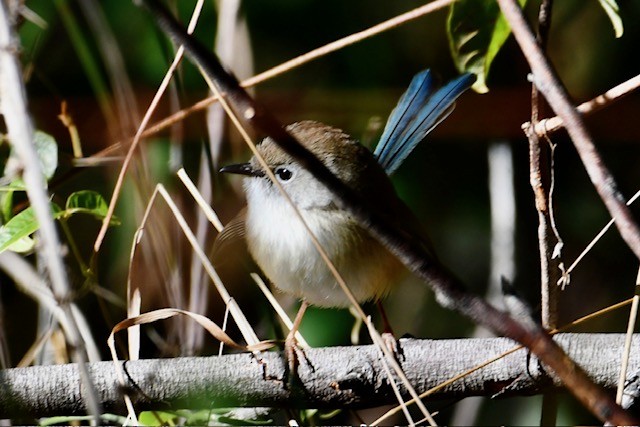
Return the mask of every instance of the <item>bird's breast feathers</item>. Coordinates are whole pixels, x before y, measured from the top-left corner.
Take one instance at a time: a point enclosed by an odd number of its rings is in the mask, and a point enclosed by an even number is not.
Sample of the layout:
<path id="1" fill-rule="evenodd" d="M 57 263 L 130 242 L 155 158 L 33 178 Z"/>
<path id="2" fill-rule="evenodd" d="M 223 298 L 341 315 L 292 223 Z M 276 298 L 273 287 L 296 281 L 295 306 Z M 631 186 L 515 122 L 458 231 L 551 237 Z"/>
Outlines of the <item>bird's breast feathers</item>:
<path id="1" fill-rule="evenodd" d="M 349 305 L 347 298 L 316 248 L 308 231 L 290 204 L 271 197 L 262 198 L 263 191 L 252 195 L 250 190 L 247 195 L 254 198 L 249 201 L 246 226 L 248 247 L 257 263 L 275 286 L 286 292 L 305 299 L 312 304 L 327 307 L 344 307 Z M 358 300 L 362 302 L 384 296 L 395 283 L 402 268 L 399 262 L 364 230 L 360 228 L 346 212 L 333 209 L 299 209 L 300 213 L 324 250 Z"/>

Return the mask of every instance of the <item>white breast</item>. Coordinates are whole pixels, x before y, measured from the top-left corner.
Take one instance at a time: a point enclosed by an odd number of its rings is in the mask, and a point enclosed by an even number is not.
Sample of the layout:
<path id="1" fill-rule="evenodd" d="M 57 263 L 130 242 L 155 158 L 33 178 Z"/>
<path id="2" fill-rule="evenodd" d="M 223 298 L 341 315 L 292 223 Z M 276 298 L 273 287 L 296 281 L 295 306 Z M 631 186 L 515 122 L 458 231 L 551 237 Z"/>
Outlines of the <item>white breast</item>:
<path id="1" fill-rule="evenodd" d="M 281 197 L 274 197 L 272 188 L 265 188 L 268 183 L 261 179 L 248 179 L 245 186 L 248 202 L 246 230 L 249 250 L 257 263 L 274 285 L 283 291 L 307 300 L 311 304 L 326 307 L 345 307 L 349 305 L 347 298 L 318 252 L 302 222 L 287 202 Z M 380 298 L 385 295 L 395 283 L 402 269 L 400 263 L 387 251 L 363 230 L 344 212 L 326 209 L 302 209 L 301 214 L 359 302 Z"/>

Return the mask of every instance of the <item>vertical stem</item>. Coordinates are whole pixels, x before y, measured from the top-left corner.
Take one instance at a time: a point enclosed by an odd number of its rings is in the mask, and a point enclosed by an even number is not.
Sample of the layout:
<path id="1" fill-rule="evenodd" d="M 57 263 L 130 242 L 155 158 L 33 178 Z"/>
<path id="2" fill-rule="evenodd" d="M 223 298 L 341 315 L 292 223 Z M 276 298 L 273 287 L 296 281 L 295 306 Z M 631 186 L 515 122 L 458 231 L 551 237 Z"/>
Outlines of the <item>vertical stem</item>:
<path id="1" fill-rule="evenodd" d="M 530 167 L 530 181 L 534 194 L 539 221 L 538 233 L 541 267 L 542 319 L 543 328 L 552 329 L 557 328 L 557 282 L 559 257 L 554 259 L 553 254 L 554 245 L 558 242 L 554 235 L 552 227 L 553 223 L 550 194 L 552 182 L 552 175 L 550 158 L 553 154 L 548 144 L 541 141 L 535 132 L 527 132 L 529 143 Z M 551 20 L 551 8 L 554 0 L 543 0 L 540 7 L 538 18 L 538 29 L 536 38 L 542 50 L 546 48 Z M 536 86 L 532 84 L 531 107 L 531 122 L 534 126 L 538 122 L 539 110 L 543 107 L 541 98 Z"/>
<path id="2" fill-rule="evenodd" d="M 542 143 L 535 132 L 528 131 L 530 164 L 530 181 L 534 194 L 539 223 L 538 228 L 538 235 L 541 271 L 541 316 L 542 324 L 545 329 L 556 329 L 558 321 L 558 285 L 560 256 L 554 257 L 554 247 L 559 241 L 552 232 L 553 219 L 551 206 L 553 202 L 550 198 L 553 175 L 552 169 L 554 163 L 549 161 L 553 153 L 548 144 Z M 542 0 L 539 11 L 536 39 L 542 50 L 546 50 L 551 21 L 551 11 L 554 0 Z M 558 403 L 556 393 L 545 393 L 543 397 L 540 426 L 554 426 L 556 422 Z M 533 83 L 531 98 L 531 121 L 533 130 L 538 121 L 540 108 L 543 107 L 543 100 L 540 96 L 537 86 Z"/>
<path id="3" fill-rule="evenodd" d="M 572 102 L 566 89 L 551 64 L 538 45 L 521 8 L 515 0 L 498 0 L 501 9 L 511 28 L 515 38 L 519 45 L 531 68 L 536 85 L 554 111 L 562 120 L 594 187 L 614 220 L 621 236 L 636 256 L 640 259 L 640 229 L 629 209 L 624 202 L 624 198 L 617 188 L 616 181 L 604 163 L 585 124 L 583 119 Z"/>

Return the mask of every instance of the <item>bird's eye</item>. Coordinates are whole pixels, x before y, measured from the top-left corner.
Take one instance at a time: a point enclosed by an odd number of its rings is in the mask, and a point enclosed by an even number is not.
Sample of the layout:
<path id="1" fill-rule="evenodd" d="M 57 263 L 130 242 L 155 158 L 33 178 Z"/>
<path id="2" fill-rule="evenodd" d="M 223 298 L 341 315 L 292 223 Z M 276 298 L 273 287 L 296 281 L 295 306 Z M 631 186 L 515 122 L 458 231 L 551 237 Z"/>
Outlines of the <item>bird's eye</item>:
<path id="1" fill-rule="evenodd" d="M 278 178 L 281 182 L 286 182 L 292 179 L 292 178 L 294 174 L 292 170 L 285 167 L 277 167 L 274 171 L 274 173 Z"/>

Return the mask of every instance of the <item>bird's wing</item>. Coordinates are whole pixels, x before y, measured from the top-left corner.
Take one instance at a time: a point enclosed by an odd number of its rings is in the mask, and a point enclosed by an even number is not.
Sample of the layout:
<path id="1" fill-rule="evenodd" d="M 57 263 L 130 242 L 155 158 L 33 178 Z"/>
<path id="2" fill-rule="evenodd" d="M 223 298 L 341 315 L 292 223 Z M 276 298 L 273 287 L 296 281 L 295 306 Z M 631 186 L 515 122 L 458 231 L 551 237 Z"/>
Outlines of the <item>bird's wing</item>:
<path id="1" fill-rule="evenodd" d="M 229 247 L 245 237 L 246 231 L 245 226 L 247 211 L 246 205 L 224 228 L 218 235 L 214 241 L 210 258 L 215 266 L 221 265 L 225 260 L 223 258 Z"/>

